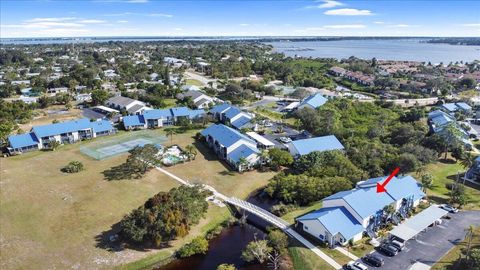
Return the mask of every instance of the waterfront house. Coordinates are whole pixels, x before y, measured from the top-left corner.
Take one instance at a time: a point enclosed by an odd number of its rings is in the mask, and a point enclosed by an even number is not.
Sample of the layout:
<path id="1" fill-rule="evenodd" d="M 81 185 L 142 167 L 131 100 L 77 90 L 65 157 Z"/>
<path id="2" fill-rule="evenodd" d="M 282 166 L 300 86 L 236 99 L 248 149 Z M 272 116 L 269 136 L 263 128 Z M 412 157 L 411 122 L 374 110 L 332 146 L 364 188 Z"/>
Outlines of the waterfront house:
<path id="1" fill-rule="evenodd" d="M 387 176 L 369 179 L 365 181 L 358 182 L 355 189 L 339 192 L 323 199 L 323 207 L 320 209 L 296 218 L 296 223 L 297 227 L 321 241 L 327 243 L 331 246 L 338 245 L 345 245 L 350 241 L 354 242 L 360 240 L 365 233 L 372 237 L 376 237 L 375 233 L 383 222 L 391 221 L 395 223 L 399 223 L 401 218 L 405 218 L 410 210 L 418 205 L 420 201 L 425 195 L 422 191 L 420 184 L 411 176 L 393 177 L 387 188 L 387 192 L 379 193 L 376 192 L 376 184 L 384 181 Z M 395 213 L 387 213 L 386 208 L 391 205 Z"/>

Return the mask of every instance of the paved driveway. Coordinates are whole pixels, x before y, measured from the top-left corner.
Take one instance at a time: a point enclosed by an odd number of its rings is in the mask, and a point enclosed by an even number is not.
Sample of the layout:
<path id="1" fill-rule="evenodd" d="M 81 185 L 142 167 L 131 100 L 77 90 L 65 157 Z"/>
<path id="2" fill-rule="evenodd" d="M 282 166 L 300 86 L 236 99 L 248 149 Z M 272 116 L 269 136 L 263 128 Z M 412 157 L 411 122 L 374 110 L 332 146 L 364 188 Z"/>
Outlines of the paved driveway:
<path id="1" fill-rule="evenodd" d="M 459 242 L 463 240 L 465 235 L 465 229 L 472 225 L 476 225 L 480 224 L 480 211 L 464 211 L 454 214 L 448 214 L 453 218 L 449 220 L 442 219 L 442 224 L 434 227 L 428 228 L 426 232 L 422 232 L 413 239 L 409 240 L 406 244 L 406 248 L 395 257 L 388 257 L 376 252 L 373 253 L 385 259 L 385 264 L 380 269 L 404 270 L 408 269 L 417 261 L 431 266 L 434 264 Z"/>

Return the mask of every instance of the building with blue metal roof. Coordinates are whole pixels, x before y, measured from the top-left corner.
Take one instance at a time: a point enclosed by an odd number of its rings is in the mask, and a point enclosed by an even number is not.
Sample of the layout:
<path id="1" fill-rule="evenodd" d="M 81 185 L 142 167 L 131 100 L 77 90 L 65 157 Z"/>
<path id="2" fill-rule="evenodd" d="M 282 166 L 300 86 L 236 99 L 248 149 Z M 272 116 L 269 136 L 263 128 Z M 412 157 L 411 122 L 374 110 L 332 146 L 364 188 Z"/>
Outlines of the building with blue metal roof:
<path id="1" fill-rule="evenodd" d="M 154 128 L 161 127 L 169 125 L 173 125 L 182 119 L 186 119 L 190 121 L 201 118 L 205 115 L 205 111 L 201 109 L 192 110 L 187 107 L 175 107 L 177 108 L 163 109 L 157 109 L 147 110 L 142 114 L 123 117 L 123 122 L 125 129 L 129 130 L 134 129 L 139 129 Z"/>
<path id="2" fill-rule="evenodd" d="M 316 93 L 305 98 L 301 101 L 297 108 L 300 109 L 306 108 L 307 107 L 313 109 L 320 107 L 325 104 L 328 100 L 320 94 L 318 93 Z"/>
<path id="3" fill-rule="evenodd" d="M 343 245 L 351 239 L 355 241 L 359 240 L 358 223 L 362 228 L 362 232 L 366 232 L 372 235 L 377 230 L 385 215 L 384 209 L 391 204 L 396 212 L 392 219 L 406 216 L 409 210 L 419 204 L 420 201 L 425 195 L 422 191 L 421 185 L 411 176 L 393 177 L 386 188 L 387 192 L 377 193 L 376 188 L 377 183 L 382 183 L 388 176 L 383 176 L 358 182 L 355 189 L 339 192 L 323 199 L 323 208 L 312 213 L 297 218 L 296 220 L 300 223 L 304 230 L 322 241 L 327 241 L 330 245 L 339 244 Z M 335 220 L 342 220 L 342 224 L 336 223 Z"/>
<path id="4" fill-rule="evenodd" d="M 337 243 L 344 244 L 348 242 L 351 238 L 354 242 L 361 239 L 363 234 L 364 228 L 349 212 L 345 207 L 326 207 L 309 213 L 301 217 L 297 218 L 297 222 L 301 222 L 303 226 L 304 231 L 316 236 L 319 240 L 327 242 L 331 246 Z"/>
<path id="5" fill-rule="evenodd" d="M 241 129 L 245 127 L 249 127 L 251 124 L 251 120 L 255 117 L 251 114 L 243 111 L 239 108 L 231 105 L 227 103 L 223 103 L 215 106 L 208 112 L 213 115 L 214 119 L 215 119 L 225 124 L 229 124 L 237 129 Z"/>
<path id="6" fill-rule="evenodd" d="M 449 113 L 439 110 L 435 110 L 428 113 L 428 121 L 430 128 L 431 132 L 435 133 L 441 136 L 443 136 L 446 127 L 452 126 L 459 131 L 459 139 L 463 144 L 466 149 L 469 150 L 473 149 L 473 144 L 469 140 L 470 136 L 475 137 L 478 135 L 473 132 L 470 133 L 461 126 L 457 122 L 453 114 Z M 444 104 L 445 105 L 454 104 L 452 103 Z M 465 125 L 469 125 L 466 122 Z M 462 108 L 458 110 L 463 110 Z"/>
<path id="7" fill-rule="evenodd" d="M 124 116 L 122 120 L 123 122 L 124 128 L 127 130 L 138 129 L 142 129 L 146 128 L 146 123 L 145 119 L 143 115 L 131 115 L 127 116 Z"/>
<path id="8" fill-rule="evenodd" d="M 33 127 L 29 133 L 9 136 L 8 140 L 9 144 L 8 150 L 10 154 L 17 154 L 33 150 L 48 148 L 51 141 L 56 141 L 62 144 L 67 143 L 74 143 L 80 140 L 93 138 L 106 135 L 114 134 L 116 131 L 110 122 L 106 120 L 101 120 L 92 122 L 88 119 L 84 118 L 64 122 Z"/>
<path id="9" fill-rule="evenodd" d="M 319 137 L 304 139 L 293 141 L 287 144 L 287 146 L 292 156 L 296 157 L 308 154 L 315 151 L 321 151 L 343 150 L 344 147 L 337 138 L 333 135 L 329 135 L 327 136 Z"/>
<path id="10" fill-rule="evenodd" d="M 259 161 L 258 150 L 256 142 L 238 131 L 222 124 L 214 124 L 201 131 L 201 133 L 210 148 L 212 148 L 219 158 L 227 161 L 231 166 L 240 171 L 249 169 L 255 166 Z M 246 160 L 247 164 L 243 164 L 240 162 L 242 158 Z"/>

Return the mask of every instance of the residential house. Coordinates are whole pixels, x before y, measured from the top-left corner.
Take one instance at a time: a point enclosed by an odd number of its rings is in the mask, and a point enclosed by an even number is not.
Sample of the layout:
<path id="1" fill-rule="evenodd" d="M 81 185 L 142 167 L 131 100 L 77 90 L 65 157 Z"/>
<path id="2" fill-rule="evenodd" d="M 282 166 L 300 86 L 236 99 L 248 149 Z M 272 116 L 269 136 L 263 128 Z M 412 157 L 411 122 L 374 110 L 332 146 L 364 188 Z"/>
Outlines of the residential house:
<path id="1" fill-rule="evenodd" d="M 344 146 L 340 142 L 333 134 L 328 136 L 310 138 L 298 140 L 293 141 L 287 144 L 288 149 L 292 156 L 297 157 L 303 156 L 315 151 L 319 151 L 321 152 L 326 151 L 339 150 L 343 150 Z"/>
<path id="2" fill-rule="evenodd" d="M 472 107 L 466 103 L 464 102 L 460 102 L 456 103 L 446 103 L 441 106 L 442 109 L 449 113 L 453 115 L 454 113 L 458 111 L 466 114 L 470 114 L 472 111 Z"/>
<path id="3" fill-rule="evenodd" d="M 12 82 L 11 80 L 11 85 L 22 85 L 29 86 L 30 84 L 30 80 L 13 80 Z"/>
<path id="4" fill-rule="evenodd" d="M 191 122 L 197 119 L 199 119 L 205 116 L 205 111 L 201 109 L 197 110 L 192 110 L 186 107 L 176 107 L 178 108 L 162 109 L 154 109 L 145 111 L 143 114 L 126 116 L 122 118 L 123 123 L 126 130 L 141 129 L 152 128 L 156 128 L 176 124 L 184 120 Z"/>
<path id="5" fill-rule="evenodd" d="M 183 66 L 187 66 L 188 65 L 187 61 L 173 57 L 164 57 L 163 60 L 164 63 L 171 66 L 175 68 L 179 68 Z"/>
<path id="6" fill-rule="evenodd" d="M 223 103 L 213 107 L 209 112 L 209 113 L 213 115 L 213 118 L 225 124 L 228 124 L 238 129 L 246 128 L 251 126 L 252 124 L 251 122 L 254 117 L 254 115 L 250 113 L 242 111 L 240 108 L 231 105 L 227 103 Z"/>
<path id="7" fill-rule="evenodd" d="M 473 149 L 473 144 L 469 141 L 470 133 L 465 130 L 457 123 L 455 118 L 450 114 L 444 112 L 440 110 L 436 110 L 428 113 L 428 121 L 430 128 L 431 132 L 438 134 L 441 136 L 445 133 L 445 128 L 451 125 L 459 131 L 459 139 L 464 145 L 467 150 Z"/>
<path id="8" fill-rule="evenodd" d="M 335 66 L 335 67 L 330 68 L 329 73 L 333 75 L 338 77 L 339 75 L 340 77 L 345 75 L 347 71 L 344 68 L 338 67 Z"/>
<path id="9" fill-rule="evenodd" d="M 78 94 L 75 96 L 75 100 L 78 102 L 90 102 L 92 100 L 91 95 L 91 93 L 86 93 L 84 94 Z"/>
<path id="10" fill-rule="evenodd" d="M 311 95 L 303 99 L 297 107 L 298 110 L 309 107 L 307 108 L 315 109 L 325 104 L 328 100 L 320 94 L 318 93 Z"/>
<path id="11" fill-rule="evenodd" d="M 33 127 L 29 133 L 17 135 L 12 135 L 8 137 L 9 145 L 8 150 L 10 154 L 17 154 L 29 151 L 48 148 L 51 141 L 56 141 L 62 144 L 67 143 L 74 143 L 80 140 L 87 139 L 114 134 L 116 131 L 108 120 L 103 120 L 92 122 L 86 118 L 85 118 L 75 120 L 52 124 Z"/>
<path id="12" fill-rule="evenodd" d="M 480 182 L 480 156 L 477 156 L 475 159 L 473 164 L 466 173 L 465 176 L 467 179 L 475 181 Z"/>
<path id="13" fill-rule="evenodd" d="M 177 97 L 180 99 L 184 99 L 185 98 L 190 97 L 192 101 L 196 108 L 201 109 L 205 109 L 209 107 L 214 104 L 214 99 L 211 97 L 199 91 L 187 91 L 187 92 L 179 94 Z"/>
<path id="14" fill-rule="evenodd" d="M 151 109 L 152 108 L 146 106 L 144 102 L 133 99 L 126 97 L 120 96 L 116 96 L 111 98 L 106 101 L 106 105 L 112 108 L 119 110 L 125 110 L 129 115 L 136 114 L 142 114 L 146 111 Z"/>
<path id="15" fill-rule="evenodd" d="M 327 243 L 331 246 L 340 245 L 345 245 L 350 241 L 355 242 L 361 239 L 364 232 L 372 237 L 376 237 L 375 233 L 379 228 L 382 222 L 391 221 L 398 224 L 401 218 L 405 218 L 409 210 L 418 205 L 420 201 L 425 195 L 422 191 L 420 184 L 411 176 L 393 177 L 387 188 L 387 192 L 379 193 L 376 192 L 376 184 L 385 180 L 386 176 L 363 181 L 357 183 L 355 189 L 339 192 L 323 199 L 323 208 L 318 210 L 296 218 L 297 227 L 321 241 Z M 390 204 L 396 213 L 390 214 L 385 211 Z"/>
<path id="16" fill-rule="evenodd" d="M 214 124 L 203 130 L 201 134 L 205 139 L 209 147 L 212 148 L 219 158 L 226 161 L 230 165 L 238 171 L 242 171 L 250 169 L 259 163 L 260 160 L 256 142 L 246 136 L 238 131 L 222 124 Z"/>
<path id="17" fill-rule="evenodd" d="M 46 95 L 52 96 L 56 96 L 58 94 L 64 93 L 68 93 L 68 88 L 66 87 L 58 87 L 56 88 L 51 88 L 47 89 L 46 93 L 48 94 Z"/>

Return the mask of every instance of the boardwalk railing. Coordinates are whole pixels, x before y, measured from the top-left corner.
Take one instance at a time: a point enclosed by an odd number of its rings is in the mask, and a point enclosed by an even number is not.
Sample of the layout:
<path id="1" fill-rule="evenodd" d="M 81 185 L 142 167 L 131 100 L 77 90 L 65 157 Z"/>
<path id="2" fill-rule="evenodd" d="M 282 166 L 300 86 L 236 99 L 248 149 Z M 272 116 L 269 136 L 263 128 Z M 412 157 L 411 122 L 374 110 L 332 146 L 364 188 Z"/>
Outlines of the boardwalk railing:
<path id="1" fill-rule="evenodd" d="M 268 211 L 248 202 L 234 197 L 229 197 L 227 198 L 226 199 L 226 203 L 227 202 L 238 207 L 255 215 L 265 220 L 273 225 L 274 225 L 284 231 L 289 227 L 289 223 L 282 219 L 274 215 Z"/>

